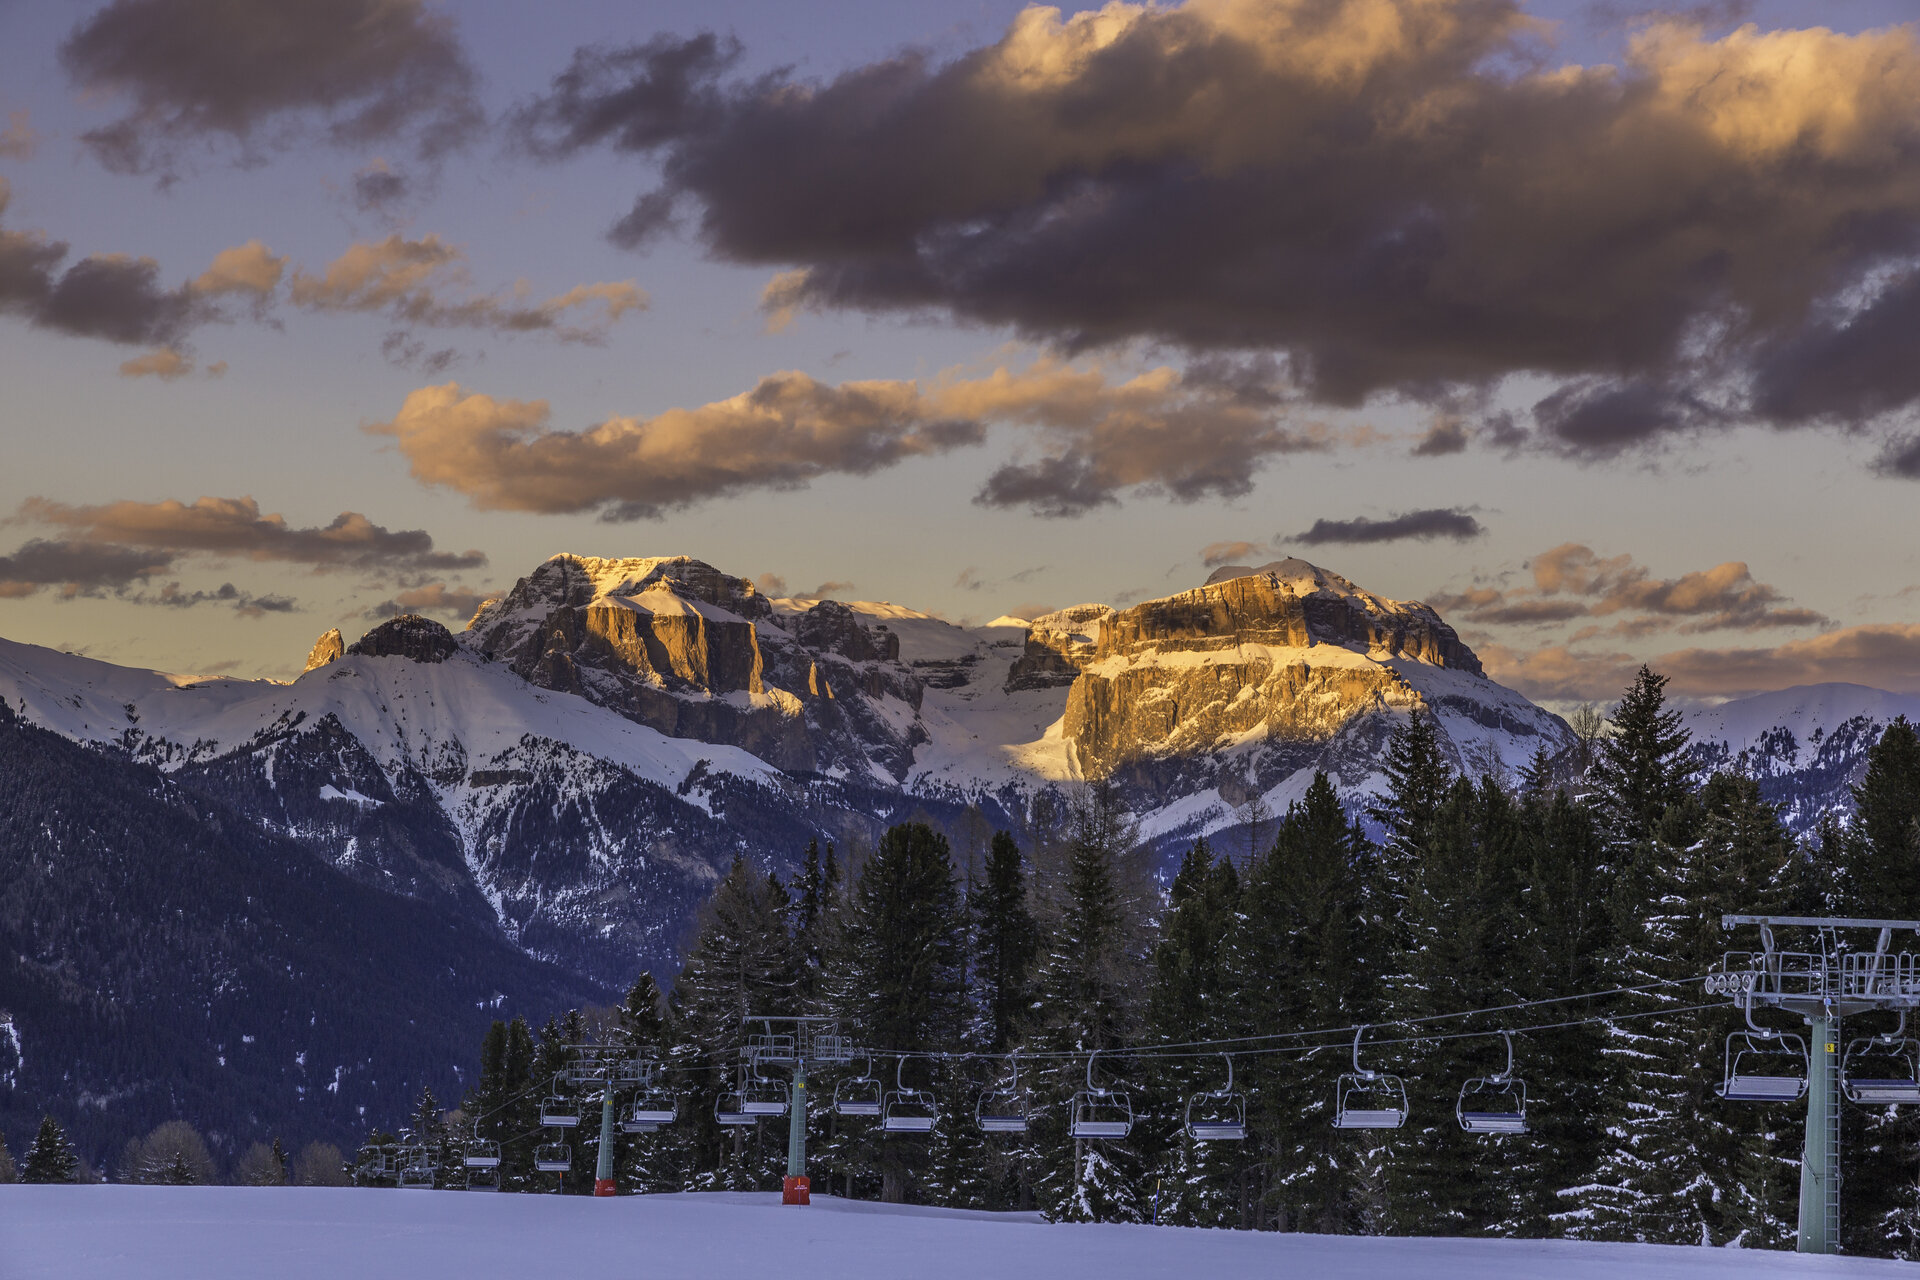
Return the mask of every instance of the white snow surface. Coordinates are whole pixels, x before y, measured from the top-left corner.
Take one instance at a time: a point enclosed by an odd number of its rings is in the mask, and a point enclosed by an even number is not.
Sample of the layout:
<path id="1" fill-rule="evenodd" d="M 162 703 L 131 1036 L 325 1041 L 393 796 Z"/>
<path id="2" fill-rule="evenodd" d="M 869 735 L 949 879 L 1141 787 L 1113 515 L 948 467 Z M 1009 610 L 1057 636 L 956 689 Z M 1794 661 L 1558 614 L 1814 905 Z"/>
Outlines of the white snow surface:
<path id="1" fill-rule="evenodd" d="M 1755 745 L 1760 737 L 1776 727 L 1789 727 L 1804 751 L 1817 734 L 1822 737 L 1854 717 L 1863 716 L 1882 725 L 1901 715 L 1920 723 L 1920 695 L 1894 693 L 1850 683 L 1822 683 L 1759 694 L 1687 712 L 1683 723 L 1696 739 L 1726 742 L 1734 753 Z"/>
<path id="2" fill-rule="evenodd" d="M 354 1277 L 468 1280 L 478 1277 L 644 1276 L 651 1280 L 1012 1280 L 1158 1280 L 1190 1276 L 1221 1280 L 1301 1276 L 1324 1280 L 1783 1280 L 1911 1276 L 1911 1265 L 1880 1260 L 1687 1247 L 1567 1242 L 1322 1236 L 1128 1225 L 1048 1225 L 1029 1215 L 890 1206 L 817 1197 L 809 1207 L 781 1206 L 777 1194 L 703 1193 L 615 1198 L 363 1189 L 0 1185 L 0 1274 L 9 1280 L 320 1280 Z"/>
<path id="3" fill-rule="evenodd" d="M 163 768 L 214 757 L 297 721 L 307 727 L 334 713 L 385 768 L 407 761 L 431 773 L 454 743 L 475 769 L 487 768 L 527 737 L 555 741 L 664 785 L 677 786 L 702 759 L 712 769 L 762 781 L 778 777 L 772 766 L 740 748 L 669 737 L 576 696 L 538 689 L 500 663 L 490 663 L 462 651 L 441 663 L 417 663 L 404 658 L 349 655 L 287 684 L 262 680 L 202 681 L 127 668 L 0 639 L 0 698 L 30 722 L 83 742 L 118 742 L 126 733 L 189 747 L 189 753 L 155 758 Z"/>

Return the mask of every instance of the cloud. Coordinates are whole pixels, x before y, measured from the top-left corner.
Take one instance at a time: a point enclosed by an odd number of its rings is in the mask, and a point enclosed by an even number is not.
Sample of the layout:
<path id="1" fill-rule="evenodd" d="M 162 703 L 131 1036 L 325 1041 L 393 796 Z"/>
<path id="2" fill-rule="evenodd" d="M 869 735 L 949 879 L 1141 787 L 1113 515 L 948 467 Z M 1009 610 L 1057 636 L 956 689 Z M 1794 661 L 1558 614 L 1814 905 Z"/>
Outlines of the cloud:
<path id="1" fill-rule="evenodd" d="M 199 590 L 185 591 L 178 582 L 169 582 L 158 593 L 124 596 L 126 602 L 177 608 L 189 608 L 204 604 L 226 604 L 243 616 L 258 618 L 268 613 L 287 613 L 299 611 L 297 603 L 289 597 L 271 595 L 261 596 L 243 591 L 229 582 L 212 591 Z"/>
<path id="2" fill-rule="evenodd" d="M 1416 444 L 1410 452 L 1413 456 L 1422 457 L 1445 456 L 1464 452 L 1469 442 L 1464 424 L 1458 418 L 1448 417 L 1435 423 Z"/>
<path id="3" fill-rule="evenodd" d="M 92 95 L 128 104 L 118 120 L 83 134 L 83 141 L 105 166 L 114 172 L 172 174 L 187 147 L 224 137 L 250 156 L 260 147 L 279 149 L 316 136 L 339 147 L 408 138 L 423 156 L 436 156 L 467 141 L 484 119 L 474 95 L 476 79 L 446 15 L 417 0 L 283 0 L 271 5 L 232 4 L 221 0 L 114 0 L 77 27 L 60 48 L 60 61 L 74 82 Z"/>
<path id="4" fill-rule="evenodd" d="M 1775 587 L 1755 580 L 1745 562 L 1729 562 L 1671 579 L 1657 578 L 1627 555 L 1602 558 L 1585 545 L 1568 542 L 1531 559 L 1532 585 L 1511 588 L 1483 587 L 1428 598 L 1434 606 L 1466 622 L 1487 625 L 1539 625 L 1581 618 L 1629 615 L 1613 626 L 1615 634 L 1631 636 L 1677 624 L 1681 632 L 1692 633 L 1723 629 L 1751 630 L 1828 625 L 1830 620 L 1816 611 L 1794 607 Z"/>
<path id="5" fill-rule="evenodd" d="M 236 294 L 259 298 L 272 295 L 282 280 L 287 261 L 287 257 L 274 255 L 259 239 L 253 239 L 244 244 L 226 249 L 217 254 L 209 268 L 194 281 L 193 290 L 198 294 L 213 296 Z"/>
<path id="6" fill-rule="evenodd" d="M 471 619 L 485 601 L 490 598 L 487 594 L 434 581 L 414 589 L 401 591 L 392 598 L 370 607 L 364 615 L 371 619 L 383 619 L 404 614 L 425 614 L 438 613 L 462 620 Z"/>
<path id="7" fill-rule="evenodd" d="M 1920 38 L 1911 24 L 1857 33 L 1740 27 L 1713 38 L 1687 16 L 1654 16 L 1633 29 L 1619 65 L 1567 65 L 1517 0 L 1192 0 L 1178 6 L 1117 3 L 1075 14 L 1029 6 L 993 42 L 946 59 L 910 50 L 818 80 L 738 71 L 740 47 L 711 34 L 579 51 L 548 91 L 513 117 L 525 146 L 549 157 L 599 146 L 644 157 L 662 184 L 642 193 L 615 238 L 629 243 L 659 232 L 682 209 L 716 257 L 783 272 L 767 309 L 776 322 L 802 306 L 952 316 L 1077 350 L 1146 339 L 1192 351 L 1281 351 L 1315 402 L 1351 405 L 1384 393 L 1427 399 L 1529 373 L 1563 385 L 1537 409 L 1549 444 L 1597 456 L 1757 415 L 1773 421 L 1866 420 L 1920 400 L 1910 338 L 1920 286 L 1911 266 L 1920 227 Z M 1068 457 L 1003 479 L 1016 502 L 1030 489 L 1098 500 L 1084 464 Z M 1419 449 L 1456 452 L 1464 434 L 1442 426 Z"/>
<path id="8" fill-rule="evenodd" d="M 60 587 L 63 597 L 94 596 L 121 590 L 169 569 L 176 558 L 171 551 L 95 544 L 84 541 L 35 539 L 24 544 L 9 555 L 0 556 L 0 599 L 29 596 L 46 587 Z"/>
<path id="9" fill-rule="evenodd" d="M 977 591 L 991 585 L 982 575 L 978 568 L 974 566 L 968 566 L 957 575 L 953 583 L 953 588 L 972 591 Z"/>
<path id="10" fill-rule="evenodd" d="M 6 129 L 0 131 L 0 158 L 31 159 L 36 149 L 38 136 L 31 126 L 29 112 L 24 109 L 15 109 L 8 114 Z"/>
<path id="11" fill-rule="evenodd" d="M 823 582 L 810 591 L 791 592 L 787 582 L 781 575 L 769 572 L 761 574 L 755 581 L 757 589 L 764 595 L 774 598 L 790 598 L 800 600 L 815 600 L 828 598 L 840 593 L 852 590 L 856 584 L 849 581 L 831 580 Z"/>
<path id="12" fill-rule="evenodd" d="M 1901 692 L 1920 692 L 1920 624 L 1870 624 L 1843 628 L 1773 647 L 1681 649 L 1645 660 L 1652 669 L 1671 678 L 1670 692 L 1680 696 L 1707 699 L 1736 697 L 1794 686 L 1831 682 L 1855 683 Z M 1539 701 L 1611 701 L 1621 695 L 1641 661 L 1619 652 L 1587 652 L 1565 646 L 1552 646 L 1528 652 L 1491 644 L 1477 649 L 1491 677 Z"/>
<path id="13" fill-rule="evenodd" d="M 806 598 L 827 598 L 850 592 L 855 589 L 856 585 L 853 581 L 837 580 L 828 580 L 817 585 L 812 592 L 808 593 Z"/>
<path id="14" fill-rule="evenodd" d="M 783 598 L 789 595 L 788 585 L 783 576 L 770 572 L 760 574 L 754 583 L 761 594 L 773 598 Z"/>
<path id="15" fill-rule="evenodd" d="M 1431 540 L 1435 538 L 1464 541 L 1482 536 L 1487 530 L 1464 508 L 1414 510 L 1380 520 L 1361 517 L 1345 520 L 1317 519 L 1310 529 L 1295 536 L 1294 540 L 1309 546 L 1336 544 L 1366 544 L 1405 540 Z"/>
<path id="16" fill-rule="evenodd" d="M 1202 549 L 1200 554 L 1203 566 L 1209 569 L 1247 561 L 1266 554 L 1268 549 L 1265 545 L 1244 541 L 1212 542 Z"/>
<path id="17" fill-rule="evenodd" d="M 1884 475 L 1907 479 L 1920 479 L 1920 434 L 1906 434 L 1889 440 L 1875 463 L 1875 469 Z"/>
<path id="18" fill-rule="evenodd" d="M 18 515 L 22 521 L 57 527 L 68 537 L 85 543 L 307 564 L 317 569 L 382 569 L 396 571 L 442 571 L 483 567 L 487 558 L 479 551 L 440 552 L 424 530 L 387 530 L 355 512 L 343 512 L 326 526 L 294 527 L 278 514 L 262 514 L 255 499 L 203 497 L 191 503 L 123 501 L 93 506 L 73 506 L 35 497 L 23 502 Z"/>
<path id="19" fill-rule="evenodd" d="M 294 305 L 317 311 L 385 313 L 399 323 L 441 327 L 480 328 L 502 333 L 548 331 L 565 341 L 598 343 L 624 314 L 646 309 L 648 296 L 632 281 L 583 284 L 537 304 L 515 295 L 469 294 L 464 254 L 432 233 L 414 241 L 396 234 L 383 240 L 354 243 L 318 274 L 297 269 L 290 280 L 289 297 Z M 599 312 L 584 323 L 572 323 L 568 316 L 583 309 Z"/>
<path id="20" fill-rule="evenodd" d="M 1214 383 L 1191 384 L 1166 367 L 1119 380 L 1101 371 L 1043 359 L 1017 372 L 1004 368 L 973 378 L 953 369 L 924 382 L 877 381 L 825 384 L 797 371 L 769 375 L 748 392 L 694 409 L 672 409 L 650 418 L 613 418 L 582 431 L 553 430 L 546 401 L 499 400 L 452 383 L 415 389 L 392 420 L 367 429 L 396 437 L 417 481 L 462 492 L 479 508 L 559 513 L 599 510 L 614 519 L 641 518 L 750 490 L 796 488 L 827 474 L 867 475 L 908 460 L 981 443 L 991 422 L 1026 430 L 1031 455 L 997 468 L 974 499 L 983 506 L 1030 505 L 1039 515 L 1071 515 L 1118 499 L 1123 492 L 1163 493 L 1180 501 L 1247 493 L 1258 468 L 1274 454 L 1330 447 L 1331 434 L 1317 427 L 1296 427 Z"/>
<path id="21" fill-rule="evenodd" d="M 369 165 L 355 173 L 353 179 L 353 193 L 356 206 L 363 212 L 385 212 L 405 199 L 410 191 L 411 185 L 405 174 L 396 170 L 381 158 L 376 158 Z"/>
<path id="22" fill-rule="evenodd" d="M 118 367 L 119 376 L 130 378 L 155 376 L 163 381 L 171 381 L 191 374 L 194 370 L 194 364 L 172 348 L 162 348 L 123 362 Z"/>
<path id="23" fill-rule="evenodd" d="M 760 308 L 767 318 L 765 328 L 768 333 L 780 333 L 790 325 L 803 298 L 807 280 L 806 270 L 780 272 L 770 279 L 763 289 L 760 301 Z"/>

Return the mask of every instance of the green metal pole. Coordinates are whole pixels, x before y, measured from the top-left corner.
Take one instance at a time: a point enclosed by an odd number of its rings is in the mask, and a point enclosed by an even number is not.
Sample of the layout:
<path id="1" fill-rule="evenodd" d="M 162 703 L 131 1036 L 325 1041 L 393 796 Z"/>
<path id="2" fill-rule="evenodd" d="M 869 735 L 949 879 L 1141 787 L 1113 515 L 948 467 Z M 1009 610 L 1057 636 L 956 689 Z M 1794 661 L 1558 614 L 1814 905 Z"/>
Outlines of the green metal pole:
<path id="1" fill-rule="evenodd" d="M 603 1103 L 594 1195 L 598 1197 L 610 1197 L 616 1195 L 616 1184 L 614 1174 L 614 1105 L 612 1084 L 609 1080 L 603 1094 Z"/>
<path id="2" fill-rule="evenodd" d="M 783 1191 L 783 1203 L 804 1204 L 809 1203 L 809 1189 L 806 1176 L 806 1122 L 807 1114 L 805 1058 L 796 1058 L 789 1114 L 789 1134 L 786 1179 Z"/>
<path id="3" fill-rule="evenodd" d="M 1809 1070 L 1805 1140 L 1801 1173 L 1797 1252 L 1822 1254 L 1839 1251 L 1839 1083 L 1836 1059 L 1838 1023 L 1829 1013 L 1809 1015 Z"/>

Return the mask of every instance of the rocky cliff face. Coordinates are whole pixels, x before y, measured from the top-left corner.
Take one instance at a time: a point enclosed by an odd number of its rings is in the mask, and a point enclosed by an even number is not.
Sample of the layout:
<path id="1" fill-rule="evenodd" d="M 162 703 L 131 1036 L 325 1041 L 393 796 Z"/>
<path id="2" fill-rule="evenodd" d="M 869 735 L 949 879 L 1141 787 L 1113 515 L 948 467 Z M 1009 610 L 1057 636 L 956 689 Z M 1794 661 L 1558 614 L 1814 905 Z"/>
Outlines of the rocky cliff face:
<path id="1" fill-rule="evenodd" d="M 338 628 L 332 628 L 319 637 L 309 652 L 304 671 L 311 671 L 326 665 L 338 659 L 344 652 L 344 643 L 342 635 Z"/>
<path id="2" fill-rule="evenodd" d="M 543 688 L 579 695 L 671 736 L 738 745 L 789 773 L 864 772 L 876 766 L 897 780 L 911 763 L 915 736 L 879 705 L 891 700 L 918 710 L 923 684 L 899 659 L 899 641 L 879 628 L 867 628 L 845 604 L 823 600 L 803 610 L 778 608 L 749 582 L 687 557 L 617 560 L 557 556 L 476 613 L 465 641 L 480 653 L 504 659 L 517 674 Z"/>
<path id="3" fill-rule="evenodd" d="M 459 646 L 445 626 L 422 616 L 409 614 L 395 617 L 373 628 L 345 650 L 346 654 L 374 657 L 400 657 L 423 663 L 443 662 L 454 654 Z"/>
<path id="4" fill-rule="evenodd" d="M 1429 607 L 1380 598 L 1304 561 L 1286 560 L 1255 570 L 1223 570 L 1201 588 L 1139 605 L 1104 619 L 1096 641 L 1071 687 L 1061 729 L 1078 772 L 1088 778 L 1114 778 L 1133 792 L 1161 796 L 1211 787 L 1246 794 L 1265 793 L 1308 768 L 1323 768 L 1351 789 L 1378 770 L 1377 752 L 1399 717 L 1419 708 L 1460 731 L 1448 734 L 1463 766 L 1474 725 L 1532 742 L 1557 755 L 1571 743 L 1565 725 L 1484 679 L 1477 657 Z"/>
<path id="5" fill-rule="evenodd" d="M 1104 604 L 1081 604 L 1034 619 L 1026 635 L 1022 655 L 1010 666 L 1005 687 L 1010 691 L 1040 689 L 1071 686 L 1083 668 L 1092 661 L 1103 626 L 1115 616 L 1115 610 Z"/>

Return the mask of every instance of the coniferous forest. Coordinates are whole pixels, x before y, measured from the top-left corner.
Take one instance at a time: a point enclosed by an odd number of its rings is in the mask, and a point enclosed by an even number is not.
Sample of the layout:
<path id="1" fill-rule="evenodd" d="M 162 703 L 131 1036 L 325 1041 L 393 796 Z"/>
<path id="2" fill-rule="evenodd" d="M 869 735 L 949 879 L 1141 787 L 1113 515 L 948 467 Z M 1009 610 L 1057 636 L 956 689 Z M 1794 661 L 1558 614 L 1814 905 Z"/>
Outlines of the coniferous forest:
<path id="1" fill-rule="evenodd" d="M 572 1043 L 626 1044 L 656 1063 L 681 1102 L 676 1124 L 618 1139 L 616 1170 L 622 1192 L 780 1188 L 787 1150 L 787 1119 L 724 1128 L 714 1120 L 720 1094 L 738 1085 L 746 1015 L 827 1014 L 873 1056 L 815 1070 L 808 1091 L 812 1186 L 844 1196 L 980 1208 L 1037 1208 L 1052 1218 L 1342 1233 L 1539 1236 L 1792 1248 L 1803 1105 L 1748 1105 L 1718 1098 L 1726 1037 L 1744 1024 L 1700 979 L 1739 941 L 1721 929 L 1722 913 L 1920 918 L 1920 734 L 1902 719 L 1886 730 L 1856 791 L 1857 814 L 1796 843 L 1750 777 L 1694 774 L 1661 677 L 1643 669 L 1583 761 L 1537 759 L 1517 777 L 1463 776 L 1451 769 L 1431 721 L 1415 715 L 1391 741 L 1387 790 L 1366 814 L 1344 811 L 1324 776 L 1241 849 L 1194 844 L 1168 882 L 1157 880 L 1124 813 L 1096 786 L 1038 814 L 1024 844 L 1002 831 L 979 866 L 959 867 L 945 837 L 927 824 L 902 823 L 851 864 L 816 843 L 789 883 L 739 861 L 712 891 L 670 991 L 643 974 L 616 1009 L 572 1011 L 541 1026 L 496 1021 L 480 1047 L 474 1086 L 451 1112 L 429 1094 L 395 1130 L 432 1153 L 441 1185 L 459 1185 L 467 1142 L 499 1142 L 503 1190 L 588 1192 L 598 1156 L 597 1098 L 580 1092 L 583 1125 L 560 1133 L 538 1123 Z M 1854 1253 L 1920 1258 L 1920 1127 L 1910 1109 L 1846 1106 L 1843 1246 Z M 1331 1126 L 1337 1087 L 1364 1024 L 1363 1065 L 1404 1078 L 1410 1115 L 1399 1129 L 1350 1133 Z M 1505 1065 L 1505 1031 L 1527 1096 L 1527 1134 L 1463 1133 L 1454 1112 L 1462 1084 Z M 859 1091 L 871 1081 L 933 1091 L 942 1117 L 929 1136 L 882 1135 L 874 1119 L 836 1114 L 835 1087 Z M 1126 1141 L 1072 1140 L 1067 1118 L 1095 1051 L 1094 1084 L 1125 1096 L 1138 1117 Z M 1246 1114 L 1245 1141 L 1193 1142 L 1182 1127 L 1188 1097 L 1226 1088 L 1227 1052 Z M 1033 1100 L 1027 1133 L 986 1134 L 974 1122 L 981 1090 L 1007 1087 L 1014 1069 Z M 375 1155 L 396 1133 L 373 1131 L 358 1161 L 358 1181 L 392 1183 Z M 569 1172 L 536 1172 L 536 1147 L 566 1141 Z M 1891 1032 L 1887 1015 L 1847 1024 L 1848 1036 Z"/>

